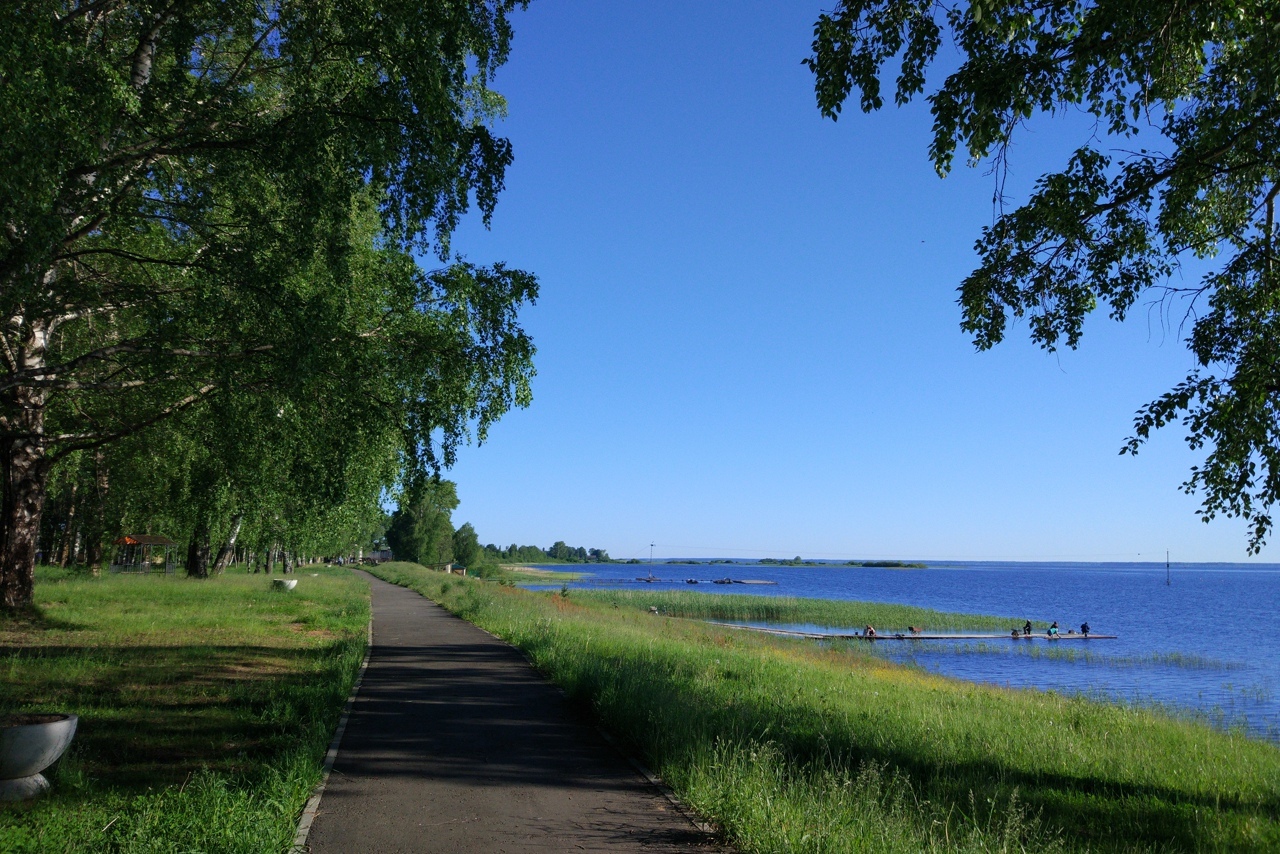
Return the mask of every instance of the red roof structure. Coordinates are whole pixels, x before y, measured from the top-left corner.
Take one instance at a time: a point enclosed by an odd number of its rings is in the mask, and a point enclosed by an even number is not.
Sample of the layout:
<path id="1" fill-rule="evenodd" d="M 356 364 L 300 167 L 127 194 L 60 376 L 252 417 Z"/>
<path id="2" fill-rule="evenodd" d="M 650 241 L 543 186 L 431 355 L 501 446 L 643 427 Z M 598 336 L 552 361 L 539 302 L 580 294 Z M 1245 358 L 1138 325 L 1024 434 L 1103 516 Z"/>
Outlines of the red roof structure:
<path id="1" fill-rule="evenodd" d="M 164 536 L 154 535 L 125 535 L 114 541 L 114 545 L 126 545 L 133 546 L 137 545 L 156 546 L 175 546 L 178 544 Z"/>
<path id="2" fill-rule="evenodd" d="M 110 572 L 140 572 L 163 571 L 167 573 L 175 572 L 171 553 L 178 544 L 163 535 L 124 535 L 115 541 L 116 555 L 110 566 Z M 153 557 L 159 550 L 163 550 L 163 562 Z"/>

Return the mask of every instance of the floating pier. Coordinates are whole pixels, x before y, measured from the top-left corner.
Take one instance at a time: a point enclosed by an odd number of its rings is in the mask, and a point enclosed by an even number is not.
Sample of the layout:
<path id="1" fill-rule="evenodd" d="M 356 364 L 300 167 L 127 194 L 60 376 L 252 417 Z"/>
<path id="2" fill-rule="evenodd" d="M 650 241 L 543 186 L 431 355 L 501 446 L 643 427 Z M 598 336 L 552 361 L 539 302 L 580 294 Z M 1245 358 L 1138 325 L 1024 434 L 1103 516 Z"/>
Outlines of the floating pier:
<path id="1" fill-rule="evenodd" d="M 1028 635 L 996 634 L 978 634 L 878 633 L 873 636 L 867 636 L 859 632 L 849 633 L 837 632 L 825 633 L 771 628 L 721 622 L 714 622 L 720 626 L 777 635 L 819 640 L 824 639 L 836 639 L 878 641 L 930 641 L 975 640 L 990 641 L 1003 640 L 1020 642 L 1037 640 L 1051 642 L 1065 641 L 1110 640 L 1118 639 L 1118 636 L 1093 633 L 1086 635 L 1075 633 L 1050 636 L 1044 633 Z"/>

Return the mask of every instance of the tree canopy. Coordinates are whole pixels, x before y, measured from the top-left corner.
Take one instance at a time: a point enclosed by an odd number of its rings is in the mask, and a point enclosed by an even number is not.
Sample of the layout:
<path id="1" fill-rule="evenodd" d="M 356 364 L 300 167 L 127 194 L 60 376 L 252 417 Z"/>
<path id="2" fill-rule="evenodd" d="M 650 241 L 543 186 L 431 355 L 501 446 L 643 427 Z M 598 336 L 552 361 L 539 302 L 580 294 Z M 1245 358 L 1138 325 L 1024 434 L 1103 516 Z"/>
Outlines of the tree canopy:
<path id="1" fill-rule="evenodd" d="M 1194 366 L 1185 381 L 1139 410 L 1123 452 L 1135 453 L 1153 430 L 1181 419 L 1191 446 L 1208 454 L 1183 487 L 1202 494 L 1205 521 L 1220 513 L 1242 516 L 1250 523 L 1249 552 L 1259 551 L 1271 527 L 1270 508 L 1280 496 L 1280 323 L 1275 212 L 1280 176 L 1280 1 L 1190 3 L 1123 0 L 982 0 L 949 4 L 912 0 L 843 0 L 817 20 L 810 59 L 820 111 L 834 120 L 855 88 L 862 111 L 883 106 L 883 78 L 894 65 L 893 100 L 900 105 L 927 91 L 934 122 L 929 158 L 944 176 L 960 148 L 970 163 L 990 162 L 999 177 L 1018 129 L 1035 115 L 1079 109 L 1093 118 L 1095 127 L 1060 170 L 1042 175 L 1027 201 L 998 215 L 976 243 L 980 266 L 959 286 L 963 327 L 983 350 L 1001 341 L 1011 318 L 1027 318 L 1032 339 L 1047 349 L 1078 346 L 1085 316 L 1102 305 L 1119 320 L 1145 295 L 1186 311 Z M 945 39 L 954 44 L 960 62 L 939 85 L 928 86 L 928 75 Z M 1190 258 L 1207 262 L 1209 270 L 1195 285 L 1181 286 L 1170 276 Z"/>
<path id="2" fill-rule="evenodd" d="M 398 559 L 436 566 L 453 562 L 455 555 L 455 532 L 452 526 L 451 513 L 459 504 L 455 484 L 449 480 L 431 479 L 417 482 L 408 487 L 392 517 L 386 536 L 389 546 Z M 469 539 L 475 540 L 475 532 L 471 527 Z M 464 541 L 468 539 L 464 530 L 459 538 Z M 459 542 L 464 546 L 469 546 L 468 542 Z"/>
<path id="3" fill-rule="evenodd" d="M 449 260 L 448 235 L 473 203 L 488 221 L 512 158 L 510 145 L 489 129 L 505 103 L 487 84 L 508 53 L 514 0 L 446 4 L 375 0 L 26 0 L 10 6 L 0 32 L 0 316 L 0 603 L 11 608 L 28 602 L 45 485 L 55 464 L 77 453 L 111 445 L 192 409 L 210 416 L 214 405 L 245 414 L 246 435 L 209 446 L 211 471 L 242 465 L 229 456 L 276 432 L 266 424 L 295 406 L 355 418 L 382 441 L 394 433 L 403 470 L 422 473 L 450 463 L 456 446 L 529 397 L 532 345 L 517 323 L 517 310 L 536 296 L 536 280 L 519 270 Z M 326 483 L 342 450 L 336 429 L 323 441 L 295 431 L 289 471 L 305 463 Z M 412 253 L 427 251 L 442 259 L 438 270 L 421 270 Z"/>

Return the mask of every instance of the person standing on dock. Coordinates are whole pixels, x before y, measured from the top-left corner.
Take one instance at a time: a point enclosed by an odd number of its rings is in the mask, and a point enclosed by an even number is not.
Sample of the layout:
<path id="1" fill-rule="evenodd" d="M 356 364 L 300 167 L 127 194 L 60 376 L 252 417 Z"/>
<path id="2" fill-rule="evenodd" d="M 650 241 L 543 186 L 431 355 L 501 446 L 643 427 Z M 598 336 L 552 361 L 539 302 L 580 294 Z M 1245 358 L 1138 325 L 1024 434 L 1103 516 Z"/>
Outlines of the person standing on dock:
<path id="1" fill-rule="evenodd" d="M 1084 637 L 1088 637 L 1090 629 L 1088 622 L 1086 621 L 1081 624 L 1081 633 Z"/>
<path id="2" fill-rule="evenodd" d="M 1024 624 L 1022 631 L 1024 636 L 1030 636 L 1032 632 L 1032 625 L 1029 619 Z"/>

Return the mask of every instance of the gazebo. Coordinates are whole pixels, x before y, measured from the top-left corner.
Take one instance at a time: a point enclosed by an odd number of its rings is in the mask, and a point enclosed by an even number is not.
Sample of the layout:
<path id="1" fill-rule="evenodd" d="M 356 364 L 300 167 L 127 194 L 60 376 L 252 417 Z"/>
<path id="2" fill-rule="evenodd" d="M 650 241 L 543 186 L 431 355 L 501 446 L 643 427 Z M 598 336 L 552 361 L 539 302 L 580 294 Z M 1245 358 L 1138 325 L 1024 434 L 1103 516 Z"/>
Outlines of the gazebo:
<path id="1" fill-rule="evenodd" d="M 151 572 L 156 563 L 152 560 L 158 549 L 163 549 L 163 571 L 171 574 L 176 570 L 172 559 L 171 550 L 177 547 L 176 543 L 166 537 L 157 535 L 124 535 L 113 542 L 116 547 L 115 558 L 109 568 L 109 572 L 142 573 Z"/>

